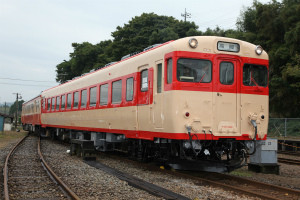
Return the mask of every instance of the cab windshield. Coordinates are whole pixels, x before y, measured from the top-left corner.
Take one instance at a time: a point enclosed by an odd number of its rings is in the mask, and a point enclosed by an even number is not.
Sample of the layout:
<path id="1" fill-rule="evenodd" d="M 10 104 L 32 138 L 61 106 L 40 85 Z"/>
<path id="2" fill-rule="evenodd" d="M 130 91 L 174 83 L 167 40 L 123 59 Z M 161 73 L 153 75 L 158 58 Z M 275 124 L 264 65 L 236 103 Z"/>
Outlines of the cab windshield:
<path id="1" fill-rule="evenodd" d="M 207 83 L 211 82 L 212 76 L 212 72 L 211 74 L 212 69 L 212 65 L 210 61 L 206 60 L 198 59 L 192 59 L 182 58 L 177 60 L 177 80 L 181 82 L 190 82 Z"/>
<path id="2" fill-rule="evenodd" d="M 255 86 L 266 87 L 268 83 L 268 71 L 266 67 L 267 66 L 255 65 L 249 64 L 245 64 L 243 70 L 243 84 L 246 86 Z"/>

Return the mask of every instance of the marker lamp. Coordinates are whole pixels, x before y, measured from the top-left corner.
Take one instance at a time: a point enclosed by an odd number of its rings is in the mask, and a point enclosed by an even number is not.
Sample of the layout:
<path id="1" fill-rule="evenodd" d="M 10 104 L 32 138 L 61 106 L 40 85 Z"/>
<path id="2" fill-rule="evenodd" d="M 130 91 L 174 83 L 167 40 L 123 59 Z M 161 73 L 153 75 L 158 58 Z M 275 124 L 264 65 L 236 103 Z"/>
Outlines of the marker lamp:
<path id="1" fill-rule="evenodd" d="M 197 39 L 193 38 L 192 37 L 189 41 L 189 46 L 192 48 L 196 48 L 198 46 L 198 42 Z"/>

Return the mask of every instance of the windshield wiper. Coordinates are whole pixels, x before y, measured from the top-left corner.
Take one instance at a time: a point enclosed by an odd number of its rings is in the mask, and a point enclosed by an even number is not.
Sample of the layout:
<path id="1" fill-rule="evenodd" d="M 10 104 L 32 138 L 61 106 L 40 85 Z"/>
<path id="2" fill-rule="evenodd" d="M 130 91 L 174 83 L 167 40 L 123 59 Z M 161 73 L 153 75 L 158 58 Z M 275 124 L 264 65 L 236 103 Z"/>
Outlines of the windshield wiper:
<path id="1" fill-rule="evenodd" d="M 199 82 L 200 84 L 204 78 L 206 74 L 206 73 L 205 71 Z"/>

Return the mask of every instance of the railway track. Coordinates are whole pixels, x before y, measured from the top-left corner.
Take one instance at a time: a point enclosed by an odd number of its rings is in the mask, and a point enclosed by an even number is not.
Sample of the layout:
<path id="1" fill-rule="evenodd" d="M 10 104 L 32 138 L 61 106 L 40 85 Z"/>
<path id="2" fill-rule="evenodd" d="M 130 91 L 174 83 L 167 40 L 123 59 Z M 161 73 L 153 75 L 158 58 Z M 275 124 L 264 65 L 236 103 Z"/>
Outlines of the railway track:
<path id="1" fill-rule="evenodd" d="M 138 178 L 126 173 L 120 171 L 115 169 L 96 161 L 85 161 L 87 164 L 101 170 L 105 171 L 105 172 L 117 177 L 121 180 L 128 182 L 129 185 L 142 190 L 146 191 L 155 196 L 165 198 L 163 199 L 189 200 L 189 198 L 173 192 L 171 191 L 158 186 L 150 183 Z"/>
<path id="2" fill-rule="evenodd" d="M 296 156 L 300 157 L 300 152 L 288 151 L 278 151 L 278 154 L 282 154 L 287 155 Z"/>
<path id="3" fill-rule="evenodd" d="M 294 200 L 300 199 L 300 191 L 287 188 L 270 184 L 260 182 L 240 177 L 233 176 L 225 174 L 217 173 L 194 173 L 193 175 L 180 172 L 167 172 L 176 175 L 181 176 L 192 179 L 199 182 L 197 184 L 207 184 L 213 186 L 219 187 L 236 192 L 241 194 L 245 194 L 250 196 L 257 197 L 264 199 L 277 200 L 290 199 L 296 199 Z"/>
<path id="4" fill-rule="evenodd" d="M 49 167 L 42 156 L 40 149 L 40 142 L 38 138 L 31 136 L 25 137 L 11 150 L 6 159 L 3 172 L 4 178 L 4 194 L 5 200 L 14 199 L 79 199 L 77 195 L 68 188 L 54 173 Z"/>
<path id="5" fill-rule="evenodd" d="M 278 158 L 278 162 L 292 165 L 296 165 L 300 166 L 300 160 L 289 159 L 285 158 Z"/>
<path id="6" fill-rule="evenodd" d="M 257 197 L 262 199 L 277 200 L 282 200 L 286 199 L 293 200 L 300 200 L 300 190 L 296 190 L 288 188 L 256 181 L 245 178 L 233 176 L 228 174 L 214 173 L 202 172 L 204 173 L 194 172 L 196 173 L 190 172 L 184 172 L 178 171 L 164 170 L 164 172 L 174 176 L 181 177 L 189 179 L 194 180 L 195 184 L 202 185 L 209 185 L 213 187 L 217 187 L 222 188 L 226 190 L 230 190 L 243 195 L 248 195 L 252 197 Z M 161 171 L 157 166 L 149 165 L 150 164 L 139 163 L 135 162 L 136 165 L 139 165 L 148 170 Z M 109 157 L 119 159 L 125 162 L 135 163 L 134 161 L 123 158 L 119 156 L 109 155 Z"/>

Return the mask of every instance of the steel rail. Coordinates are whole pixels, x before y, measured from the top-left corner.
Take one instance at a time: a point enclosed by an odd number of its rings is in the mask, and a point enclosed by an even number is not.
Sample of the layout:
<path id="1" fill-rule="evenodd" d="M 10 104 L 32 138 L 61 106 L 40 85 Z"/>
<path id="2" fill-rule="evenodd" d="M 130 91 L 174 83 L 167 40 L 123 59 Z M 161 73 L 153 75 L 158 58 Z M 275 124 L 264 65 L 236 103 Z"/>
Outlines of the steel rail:
<path id="1" fill-rule="evenodd" d="M 296 156 L 300 156 L 300 151 L 278 151 L 278 154 L 289 155 L 298 157 Z"/>
<path id="2" fill-rule="evenodd" d="M 228 189 L 243 194 L 247 194 L 251 196 L 255 196 L 264 199 L 276 200 L 280 200 L 283 198 L 279 197 L 273 197 L 269 195 L 262 194 L 257 191 L 253 191 L 231 185 L 224 183 L 218 182 L 220 181 L 209 180 L 209 178 L 204 178 L 196 176 L 194 176 L 184 173 L 175 171 L 175 172 L 171 171 L 167 171 L 167 173 L 181 175 L 185 177 L 207 183 L 213 185 Z M 268 189 L 286 194 L 293 195 L 300 197 L 300 191 L 288 188 L 270 184 L 265 183 L 240 177 L 238 177 L 230 175 L 217 173 L 210 173 L 212 174 L 230 180 L 234 180 L 242 184 L 245 184 L 254 186 L 261 189 L 262 188 L 266 188 Z M 290 200 L 290 196 L 286 196 L 289 198 Z"/>
<path id="3" fill-rule="evenodd" d="M 102 163 L 95 161 L 83 161 L 86 163 L 91 166 L 101 170 L 116 177 L 121 180 L 126 181 L 130 186 L 146 191 L 151 194 L 165 199 L 172 200 L 170 199 L 183 200 L 189 200 L 190 198 L 181 195 L 159 186 L 143 180 L 132 175 L 118 170 L 114 168 L 112 168 Z"/>
<path id="4" fill-rule="evenodd" d="M 157 166 L 153 166 L 148 164 L 137 162 L 123 158 L 119 156 L 109 155 L 109 157 L 110 157 L 135 164 L 139 166 L 143 166 L 145 168 L 149 170 L 161 171 L 163 173 L 166 173 L 174 176 L 178 176 L 196 181 L 198 181 L 202 186 L 204 182 L 208 185 L 215 186 L 221 188 L 222 188 L 236 192 L 241 194 L 245 194 L 254 197 L 258 197 L 263 199 L 276 200 L 280 200 L 283 198 L 279 197 L 272 197 L 271 195 L 260 193 L 259 194 L 257 190 L 248 190 L 245 188 L 241 188 L 240 186 L 236 186 L 218 181 L 215 181 L 208 178 L 202 176 L 200 177 L 196 175 L 195 174 L 195 173 L 190 174 L 190 172 L 185 172 L 166 170 L 162 171 Z M 225 178 L 223 179 L 234 180 L 241 184 L 245 184 L 250 185 L 257 188 L 265 188 L 270 190 L 279 192 L 283 194 L 288 194 L 287 198 L 290 198 L 290 194 L 295 196 L 300 197 L 300 191 L 288 188 L 270 184 L 265 183 L 248 179 L 225 174 L 214 173 L 210 173 L 208 174 L 215 175 L 221 177 Z"/>
<path id="5" fill-rule="evenodd" d="M 79 200 L 80 198 L 65 184 L 54 172 L 44 159 L 40 149 L 40 139 L 39 137 L 38 144 L 38 153 L 40 157 L 40 161 L 42 162 L 46 169 L 56 181 L 71 198 L 71 199 L 75 200 Z"/>
<path id="6" fill-rule="evenodd" d="M 300 165 L 300 160 L 289 159 L 285 158 L 278 158 L 278 160 L 281 164 L 282 163 L 293 165 Z"/>
<path id="7" fill-rule="evenodd" d="M 8 183 L 8 162 L 10 158 L 10 157 L 21 143 L 29 136 L 27 135 L 21 139 L 12 149 L 7 156 L 5 162 L 3 171 L 4 181 L 4 196 L 5 200 L 9 200 L 9 196 Z"/>

